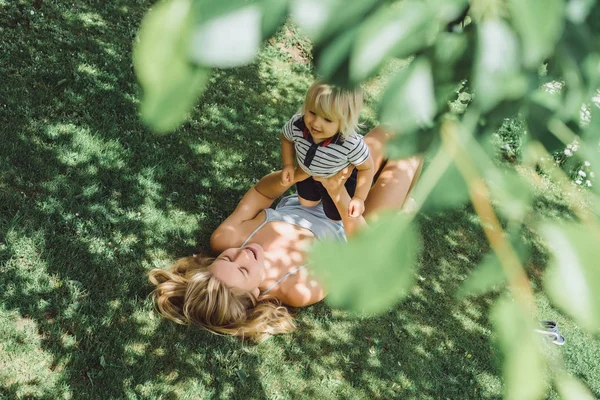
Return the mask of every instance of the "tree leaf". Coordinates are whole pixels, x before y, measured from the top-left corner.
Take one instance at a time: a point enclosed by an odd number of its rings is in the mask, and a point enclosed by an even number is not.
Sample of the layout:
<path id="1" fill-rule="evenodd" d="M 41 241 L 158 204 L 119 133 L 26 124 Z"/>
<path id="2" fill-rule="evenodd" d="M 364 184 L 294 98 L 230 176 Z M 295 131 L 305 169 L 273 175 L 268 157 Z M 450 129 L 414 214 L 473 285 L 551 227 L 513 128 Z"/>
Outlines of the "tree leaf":
<path id="1" fill-rule="evenodd" d="M 256 3 L 221 15 L 200 24 L 195 25 L 191 32 L 189 51 L 189 58 L 197 64 L 210 67 L 223 68 L 241 66 L 250 63 L 257 53 L 262 41 L 262 15 L 260 6 Z"/>
<path id="2" fill-rule="evenodd" d="M 542 97 L 535 94 L 543 91 L 541 89 L 530 96 L 530 100 L 524 109 L 523 114 L 528 127 L 528 131 L 534 139 L 539 140 L 549 152 L 564 149 L 565 145 L 563 142 L 548 130 L 548 123 L 560 106 L 560 96 L 556 94 L 545 93 Z M 554 104 L 549 101 L 554 98 L 557 102 Z M 544 102 L 544 99 L 549 100 Z"/>
<path id="3" fill-rule="evenodd" d="M 289 1 L 287 0 L 264 0 L 260 3 L 262 12 L 262 39 L 266 38 L 273 34 L 277 30 L 284 20 L 288 11 Z"/>
<path id="4" fill-rule="evenodd" d="M 370 314 L 382 312 L 407 295 L 413 284 L 416 260 L 419 243 L 418 235 L 408 216 L 397 212 L 384 215 L 368 229 L 362 231 L 349 239 L 347 243 L 331 242 L 327 241 L 316 244 L 311 253 L 311 267 L 323 282 L 328 294 L 326 301 L 333 306 Z"/>
<path id="5" fill-rule="evenodd" d="M 326 28 L 329 22 L 335 19 L 335 15 L 334 11 L 335 7 L 341 3 L 341 0 L 297 0 L 290 3 L 292 18 L 310 39 L 317 42 L 321 39 Z"/>
<path id="6" fill-rule="evenodd" d="M 439 35 L 434 46 L 434 51 L 436 62 L 446 67 L 447 69 L 454 65 L 463 54 L 468 46 L 468 40 L 465 35 L 445 32 Z"/>
<path id="7" fill-rule="evenodd" d="M 595 399 L 593 395 L 587 387 L 578 379 L 569 375 L 562 374 L 557 377 L 555 383 L 558 391 L 561 397 L 565 400 L 593 400 Z"/>
<path id="8" fill-rule="evenodd" d="M 308 28 L 306 31 L 314 42 L 319 42 L 341 34 L 347 30 L 358 26 L 375 7 L 388 8 L 387 4 L 380 5 L 380 0 L 346 1 L 320 1 L 316 2 L 309 0 L 298 0 L 292 3 L 292 16 L 298 23 L 301 28 Z M 313 14 L 318 10 L 328 17 L 325 21 L 323 16 Z M 318 27 L 315 31 L 314 27 Z"/>
<path id="9" fill-rule="evenodd" d="M 475 86 L 476 102 L 484 112 L 490 110 L 500 101 L 506 99 L 519 98 L 527 88 L 527 83 L 520 74 L 520 67 L 517 37 L 507 24 L 501 20 L 489 19 L 482 22 L 479 27 L 474 80 Z"/>
<path id="10" fill-rule="evenodd" d="M 594 106 L 591 110 L 591 119 L 582 136 L 583 142 L 581 146 L 581 150 L 585 151 L 587 160 L 591 160 L 590 165 L 592 171 L 596 177 L 596 179 L 600 179 L 600 161 L 597 156 L 600 145 L 600 108 Z M 597 180 L 592 187 L 595 193 L 600 194 L 600 181 Z M 600 204 L 598 204 L 598 209 L 600 210 Z M 600 211 L 597 214 L 600 215 Z"/>
<path id="11" fill-rule="evenodd" d="M 430 4 L 430 8 L 436 12 L 438 20 L 443 23 L 448 23 L 458 18 L 465 10 L 469 5 L 469 0 L 426 0 Z"/>
<path id="12" fill-rule="evenodd" d="M 409 134 L 419 128 L 432 126 L 432 122 L 436 112 L 436 103 L 430 64 L 425 58 L 418 58 L 407 68 L 402 70 L 390 81 L 381 101 L 380 118 L 384 123 L 388 124 L 397 132 Z"/>
<path id="13" fill-rule="evenodd" d="M 596 0 L 569 0 L 566 11 L 567 17 L 572 23 L 580 24 L 584 22 L 589 14 L 589 13 L 596 3 Z"/>
<path id="14" fill-rule="evenodd" d="M 544 223 L 540 227 L 540 233 L 547 243 L 550 251 L 553 255 L 544 277 L 544 287 L 556 306 L 566 312 L 582 327 L 592 332 L 600 330 L 600 269 L 597 264 L 600 259 L 600 239 L 595 231 L 582 224 L 575 223 L 561 224 Z"/>
<path id="15" fill-rule="evenodd" d="M 515 221 L 522 221 L 531 210 L 531 204 L 533 199 L 533 195 L 531 185 L 525 181 L 523 177 L 515 171 L 504 168 L 492 167 L 484 170 L 484 175 L 490 189 L 491 194 L 497 205 L 500 212 L 505 218 Z"/>
<path id="16" fill-rule="evenodd" d="M 488 292 L 506 283 L 506 277 L 495 253 L 491 252 L 485 256 L 483 261 L 476 267 L 460 286 L 456 294 L 457 299 L 461 299 L 470 296 L 480 295 Z"/>
<path id="17" fill-rule="evenodd" d="M 453 161 L 446 169 L 423 204 L 423 211 L 437 211 L 454 208 L 458 208 L 467 204 L 470 200 L 467 184 Z"/>
<path id="18" fill-rule="evenodd" d="M 155 131 L 164 132 L 174 129 L 183 121 L 187 112 L 193 105 L 204 89 L 208 80 L 209 70 L 194 66 L 187 61 L 187 34 L 189 30 L 189 21 L 190 3 L 186 0 L 174 0 L 160 3 L 147 14 L 142 22 L 139 34 L 139 40 L 134 49 L 133 58 L 136 74 L 144 91 L 141 106 L 142 119 Z"/>
<path id="19" fill-rule="evenodd" d="M 564 17 L 565 7 L 564 0 L 510 0 L 509 5 L 514 26 L 520 37 L 523 44 L 522 56 L 524 63 L 528 68 L 537 69 L 547 56 L 552 53 L 558 40 L 561 36 L 564 24 Z"/>
<path id="20" fill-rule="evenodd" d="M 193 0 L 192 5 L 192 14 L 191 16 L 193 25 L 200 25 L 206 22 L 235 12 L 248 6 L 260 4 L 265 0 L 230 0 L 226 1 L 204 0 Z M 286 0 L 282 0 L 283 3 Z"/>
<path id="21" fill-rule="evenodd" d="M 546 391 L 544 363 L 539 350 L 540 341 L 534 332 L 534 326 L 532 320 L 520 309 L 518 304 L 504 296 L 496 302 L 491 311 L 491 317 L 504 359 L 502 368 L 504 381 L 505 399 L 512 400 L 532 400 L 541 399 Z"/>
<path id="22" fill-rule="evenodd" d="M 409 157 L 423 153 L 430 148 L 438 136 L 439 126 L 437 125 L 431 128 L 423 130 L 415 131 L 411 133 L 405 133 L 401 132 L 392 137 L 387 143 L 386 141 L 385 151 L 386 157 L 390 159 L 396 160 Z"/>
<path id="23" fill-rule="evenodd" d="M 351 47 L 356 37 L 357 28 L 352 28 L 331 39 L 324 42 L 315 47 L 313 51 L 317 73 L 320 76 L 325 78 L 331 82 L 343 86 L 348 86 L 349 81 L 348 76 L 348 58 Z"/>
<path id="24" fill-rule="evenodd" d="M 593 97 L 598 94 L 598 89 L 600 86 L 600 54 L 596 52 L 588 55 L 584 60 L 582 64 L 582 71 L 586 80 L 587 90 L 585 97 L 586 97 L 586 100 Z"/>
<path id="25" fill-rule="evenodd" d="M 459 288 L 457 292 L 457 298 L 463 298 L 467 296 L 483 294 L 497 288 L 504 287 L 507 282 L 507 278 L 505 274 L 500 260 L 495 252 L 489 251 L 484 257 L 480 264 L 476 267 Z M 520 260 L 526 259 L 531 252 L 520 236 L 520 231 L 514 232 L 509 232 L 508 236 L 511 246 L 516 253 Z"/>
<path id="26" fill-rule="evenodd" d="M 354 45 L 350 61 L 350 79 L 354 82 L 361 82 L 374 74 L 388 57 L 393 56 L 400 58 L 407 57 L 420 49 L 433 38 L 437 24 L 435 24 L 434 14 L 430 7 L 424 3 L 419 1 L 408 0 L 395 7 L 382 7 L 365 21 L 360 26 L 357 39 Z"/>

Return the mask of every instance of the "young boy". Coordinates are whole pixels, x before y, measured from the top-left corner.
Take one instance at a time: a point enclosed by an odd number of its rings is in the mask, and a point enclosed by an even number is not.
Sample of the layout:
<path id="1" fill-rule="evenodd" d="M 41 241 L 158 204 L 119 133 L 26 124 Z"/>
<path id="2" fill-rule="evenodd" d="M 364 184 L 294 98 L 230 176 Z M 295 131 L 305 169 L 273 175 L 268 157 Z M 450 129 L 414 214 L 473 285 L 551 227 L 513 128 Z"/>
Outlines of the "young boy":
<path id="1" fill-rule="evenodd" d="M 321 200 L 327 218 L 337 221 L 341 219 L 340 215 L 328 193 L 321 183 L 313 179 L 313 176 L 326 178 L 334 175 L 351 164 L 356 167 L 344 185 L 352 199 L 347 210 L 349 217 L 360 217 L 364 211 L 364 204 L 374 177 L 374 163 L 362 136 L 357 133 L 359 113 L 362 107 L 362 93 L 360 89 L 355 90 L 338 88 L 317 80 L 308 90 L 301 114 L 295 114 L 283 128 L 281 139 L 281 146 L 283 166 L 281 179 L 284 186 L 296 183 L 300 203 L 307 206 L 314 206 Z"/>

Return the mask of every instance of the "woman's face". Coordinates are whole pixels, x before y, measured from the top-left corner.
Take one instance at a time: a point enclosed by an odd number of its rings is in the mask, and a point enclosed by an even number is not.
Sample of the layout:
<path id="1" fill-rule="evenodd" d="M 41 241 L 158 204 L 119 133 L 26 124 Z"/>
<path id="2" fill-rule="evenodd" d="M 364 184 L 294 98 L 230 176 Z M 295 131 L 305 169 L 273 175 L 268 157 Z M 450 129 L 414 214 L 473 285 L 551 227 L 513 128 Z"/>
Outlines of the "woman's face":
<path id="1" fill-rule="evenodd" d="M 264 250 L 259 244 L 253 243 L 241 248 L 231 248 L 226 250 L 221 253 L 209 268 L 214 276 L 221 281 L 228 287 L 236 287 L 243 290 L 253 292 L 256 296 L 258 292 L 258 287 L 264 278 Z"/>

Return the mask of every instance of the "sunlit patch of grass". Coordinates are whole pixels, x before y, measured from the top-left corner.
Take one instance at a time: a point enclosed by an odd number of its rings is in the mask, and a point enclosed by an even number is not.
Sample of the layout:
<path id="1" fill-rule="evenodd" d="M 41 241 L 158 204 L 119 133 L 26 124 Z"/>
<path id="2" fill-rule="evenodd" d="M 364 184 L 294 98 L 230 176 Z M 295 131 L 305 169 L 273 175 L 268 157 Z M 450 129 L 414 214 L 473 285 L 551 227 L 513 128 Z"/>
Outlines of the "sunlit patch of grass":
<path id="1" fill-rule="evenodd" d="M 59 135 L 64 138 L 71 138 L 67 143 L 57 144 L 57 159 L 69 167 L 80 166 L 86 163 L 93 162 L 99 167 L 118 169 L 122 168 L 125 164 L 123 159 L 124 153 L 119 143 L 115 140 L 102 140 L 100 135 L 91 133 L 89 129 L 68 125 L 61 124 L 59 127 L 49 127 L 48 137 L 56 137 Z"/>
<path id="2" fill-rule="evenodd" d="M 83 27 L 102 27 L 106 26 L 106 23 L 102 17 L 97 13 L 88 12 L 85 12 L 77 14 L 78 19 L 83 22 Z"/>
<path id="3" fill-rule="evenodd" d="M 0 306 L 0 335 L 2 342 L 0 346 L 0 384 L 4 389 L 4 394 L 14 398 L 48 397 L 68 399 L 72 398 L 72 392 L 61 384 L 61 372 L 65 367 L 65 362 L 55 363 L 51 352 L 43 350 L 42 343 L 44 338 L 40 335 L 37 323 L 30 318 L 22 317 L 15 311 L 8 311 Z"/>

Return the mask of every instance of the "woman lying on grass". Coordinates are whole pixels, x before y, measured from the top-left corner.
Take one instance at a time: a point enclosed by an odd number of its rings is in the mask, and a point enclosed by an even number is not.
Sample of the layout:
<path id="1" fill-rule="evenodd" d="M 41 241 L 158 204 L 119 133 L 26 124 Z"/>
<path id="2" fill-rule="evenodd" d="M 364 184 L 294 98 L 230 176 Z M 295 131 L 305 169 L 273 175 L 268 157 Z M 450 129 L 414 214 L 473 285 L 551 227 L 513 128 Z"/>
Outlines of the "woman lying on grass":
<path id="1" fill-rule="evenodd" d="M 321 204 L 311 208 L 300 206 L 296 194 L 282 199 L 275 210 L 269 208 L 287 187 L 281 185 L 281 173 L 277 172 L 267 175 L 245 194 L 234 211 L 212 234 L 210 245 L 217 257 L 192 256 L 180 259 L 167 270 L 155 269 L 150 272 L 150 279 L 156 287 L 152 294 L 155 305 L 161 315 L 179 324 L 196 324 L 214 333 L 234 335 L 259 342 L 269 335 L 290 332 L 296 327 L 287 306 L 301 307 L 320 302 L 326 294 L 321 284 L 312 276 L 305 265 L 307 252 L 313 240 L 331 237 L 342 240 L 366 223 L 363 217 L 353 218 L 348 216 L 348 205 L 351 199 L 343 185 L 349 174 L 347 169 L 330 178 L 320 180 L 330 194 L 342 217 L 342 221 L 333 221 L 325 216 Z M 375 163 L 376 179 L 365 202 L 365 217 L 372 218 L 379 212 L 392 208 L 400 209 L 418 173 L 420 162 L 418 158 L 384 162 L 383 145 L 390 135 L 378 126 L 364 137 Z"/>

